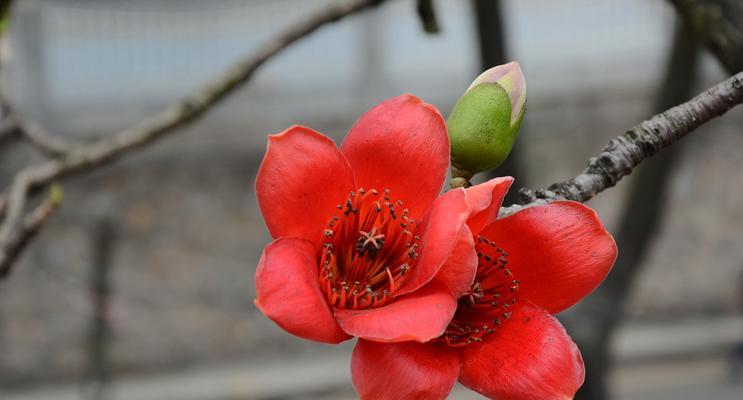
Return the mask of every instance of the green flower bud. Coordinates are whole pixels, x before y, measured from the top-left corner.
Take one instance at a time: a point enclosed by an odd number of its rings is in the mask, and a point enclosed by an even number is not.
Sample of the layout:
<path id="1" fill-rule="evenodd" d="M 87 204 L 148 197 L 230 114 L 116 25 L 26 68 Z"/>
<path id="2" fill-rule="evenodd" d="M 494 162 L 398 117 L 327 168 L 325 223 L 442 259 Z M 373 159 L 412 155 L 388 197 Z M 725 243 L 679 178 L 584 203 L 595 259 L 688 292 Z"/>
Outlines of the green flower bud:
<path id="1" fill-rule="evenodd" d="M 452 167 L 452 178 L 464 178 L 467 182 L 476 173 L 495 168 L 501 164 L 509 154 L 518 134 L 519 128 L 525 112 L 526 96 L 526 85 L 524 76 L 518 63 L 512 62 L 489 69 L 476 78 L 456 104 L 447 121 L 447 128 L 451 143 Z"/>

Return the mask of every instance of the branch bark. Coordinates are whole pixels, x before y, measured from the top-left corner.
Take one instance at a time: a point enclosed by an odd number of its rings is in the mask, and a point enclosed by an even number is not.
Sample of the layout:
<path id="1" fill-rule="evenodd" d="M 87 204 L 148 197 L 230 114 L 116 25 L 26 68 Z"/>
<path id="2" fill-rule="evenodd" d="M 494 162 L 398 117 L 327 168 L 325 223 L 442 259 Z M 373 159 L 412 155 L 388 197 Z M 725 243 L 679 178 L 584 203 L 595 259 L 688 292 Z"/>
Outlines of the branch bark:
<path id="1" fill-rule="evenodd" d="M 676 142 L 695 129 L 709 121 L 724 114 L 737 105 L 743 103 L 743 71 L 708 89 L 687 102 L 680 104 L 637 125 L 622 135 L 611 140 L 599 154 L 590 159 L 587 167 L 575 177 L 552 185 L 547 189 L 534 190 L 523 188 L 519 191 L 525 205 L 541 204 L 555 200 L 569 200 L 586 202 L 599 193 L 613 186 L 643 161 Z M 515 205 L 501 210 L 502 214 L 507 215 L 525 206 Z"/>
<path id="2" fill-rule="evenodd" d="M 282 32 L 261 46 L 251 55 L 239 61 L 215 79 L 155 116 L 102 140 L 64 150 L 59 157 L 37 165 L 24 168 L 16 174 L 8 193 L 6 216 L 0 228 L 0 277 L 7 276 L 15 259 L 28 241 L 23 239 L 26 235 L 26 228 L 23 222 L 29 194 L 33 190 L 70 175 L 92 170 L 146 145 L 196 120 L 230 94 L 247 82 L 261 66 L 281 51 L 325 25 L 339 20 L 347 16 L 382 3 L 387 0 L 352 0 L 337 3 L 315 14 Z"/>

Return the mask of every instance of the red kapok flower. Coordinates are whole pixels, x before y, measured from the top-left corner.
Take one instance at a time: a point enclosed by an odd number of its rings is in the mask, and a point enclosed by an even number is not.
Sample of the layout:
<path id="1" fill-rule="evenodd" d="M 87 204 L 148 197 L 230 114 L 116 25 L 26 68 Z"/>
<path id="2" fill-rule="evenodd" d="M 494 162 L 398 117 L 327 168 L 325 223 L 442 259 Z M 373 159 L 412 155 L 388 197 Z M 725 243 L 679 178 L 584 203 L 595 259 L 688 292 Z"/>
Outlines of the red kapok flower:
<path id="1" fill-rule="evenodd" d="M 353 354 L 352 363 L 353 382 L 362 399 L 443 399 L 448 395 L 457 379 L 464 385 L 490 398 L 504 400 L 571 399 L 584 380 L 584 366 L 579 350 L 558 321 L 551 315 L 569 307 L 591 292 L 607 275 L 616 258 L 617 250 L 613 239 L 603 226 L 593 210 L 577 202 L 560 201 L 524 209 L 502 219 L 497 219 L 503 196 L 512 182 L 512 178 L 497 178 L 466 190 L 473 211 L 468 224 L 474 235 L 479 262 L 476 277 L 469 290 L 458 302 L 458 310 L 443 335 L 427 343 L 404 343 L 382 344 L 359 339 Z"/>
<path id="2" fill-rule="evenodd" d="M 470 235 L 466 225 L 470 210 L 464 190 L 450 191 L 439 197 L 449 163 L 449 144 L 443 119 L 436 109 L 411 95 L 403 95 L 386 101 L 368 111 L 351 129 L 340 148 L 329 138 L 308 128 L 295 126 L 269 138 L 268 148 L 256 180 L 257 198 L 268 229 L 275 240 L 266 246 L 256 272 L 256 304 L 263 313 L 288 332 L 304 338 L 327 343 L 337 343 L 355 336 L 382 342 L 411 340 L 422 342 L 441 336 L 457 308 L 457 299 L 471 285 L 477 264 Z M 462 256 L 449 258 L 452 251 Z"/>

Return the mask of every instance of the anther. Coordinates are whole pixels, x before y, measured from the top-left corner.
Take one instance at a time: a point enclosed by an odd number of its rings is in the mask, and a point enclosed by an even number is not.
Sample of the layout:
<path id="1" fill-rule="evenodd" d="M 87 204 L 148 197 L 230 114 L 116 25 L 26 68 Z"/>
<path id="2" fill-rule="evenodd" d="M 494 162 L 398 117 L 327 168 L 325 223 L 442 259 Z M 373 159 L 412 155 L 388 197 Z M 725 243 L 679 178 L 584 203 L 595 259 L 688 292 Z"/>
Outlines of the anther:
<path id="1" fill-rule="evenodd" d="M 381 199 L 376 197 L 382 193 L 373 188 L 358 188 L 357 190 L 348 192 L 348 196 L 337 206 L 338 212 L 329 221 L 322 231 L 323 239 L 320 245 L 318 256 L 318 263 L 320 286 L 329 304 L 334 307 L 357 309 L 373 308 L 384 305 L 408 277 L 418 255 L 417 243 L 420 239 L 412 228 L 413 220 L 408 218 L 409 209 L 403 209 L 403 201 L 391 197 L 389 189 L 385 189 Z"/>

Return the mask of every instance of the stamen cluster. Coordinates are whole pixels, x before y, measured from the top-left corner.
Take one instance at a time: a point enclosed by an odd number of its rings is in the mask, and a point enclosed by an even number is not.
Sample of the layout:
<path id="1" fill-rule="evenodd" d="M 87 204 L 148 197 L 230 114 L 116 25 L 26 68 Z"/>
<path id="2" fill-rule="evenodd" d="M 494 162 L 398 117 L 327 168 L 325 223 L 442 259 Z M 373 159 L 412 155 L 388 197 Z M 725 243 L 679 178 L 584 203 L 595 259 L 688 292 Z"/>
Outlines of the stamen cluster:
<path id="1" fill-rule="evenodd" d="M 436 340 L 453 347 L 460 347 L 472 343 L 481 342 L 484 336 L 494 333 L 497 328 L 505 320 L 511 317 L 511 308 L 516 302 L 515 294 L 519 287 L 519 282 L 508 268 L 507 253 L 494 242 L 478 235 L 476 246 L 478 261 L 478 267 L 475 280 L 467 293 L 460 298 L 456 314 L 442 336 Z"/>
<path id="2" fill-rule="evenodd" d="M 410 211 L 404 207 L 401 200 L 394 201 L 390 196 L 390 190 L 386 189 L 381 193 L 375 189 L 352 191 L 342 204 L 337 204 L 338 214 L 332 217 L 323 233 L 323 241 L 320 251 L 319 273 L 320 285 L 330 306 L 339 308 L 356 309 L 374 308 L 386 304 L 407 278 L 417 259 L 420 237 L 415 234 L 415 221 L 408 217 Z"/>

